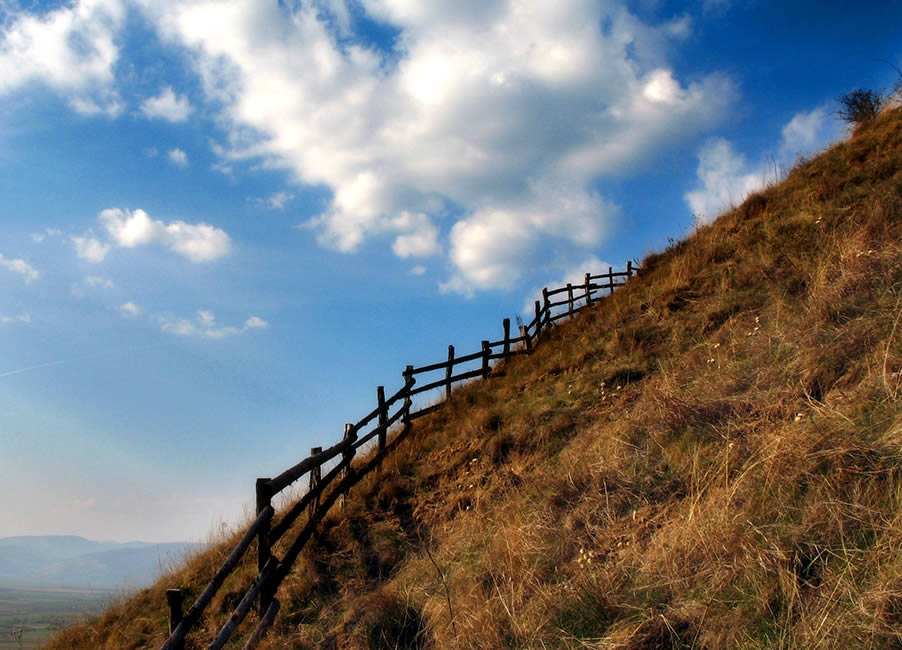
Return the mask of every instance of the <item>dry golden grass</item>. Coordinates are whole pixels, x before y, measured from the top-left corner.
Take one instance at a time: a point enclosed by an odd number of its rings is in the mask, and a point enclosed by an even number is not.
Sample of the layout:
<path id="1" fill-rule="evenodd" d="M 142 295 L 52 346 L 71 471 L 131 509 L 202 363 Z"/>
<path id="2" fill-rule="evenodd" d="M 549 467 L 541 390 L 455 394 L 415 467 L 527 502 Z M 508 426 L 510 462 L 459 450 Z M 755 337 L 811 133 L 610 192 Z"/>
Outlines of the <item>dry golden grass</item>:
<path id="1" fill-rule="evenodd" d="M 902 110 L 893 110 L 857 130 L 853 138 L 793 170 L 784 182 L 767 189 L 678 244 L 643 261 L 643 274 L 602 304 L 557 327 L 531 357 L 511 360 L 491 380 L 458 390 L 443 410 L 421 421 L 400 448 L 354 490 L 345 511 L 332 513 L 279 592 L 283 608 L 266 648 L 899 648 L 902 643 Z M 162 642 L 165 617 L 163 590 L 174 584 L 199 591 L 226 549 L 220 545 L 88 625 L 66 631 L 50 647 L 152 647 Z M 255 573 L 249 561 L 229 585 L 197 640 L 206 641 L 234 595 Z"/>

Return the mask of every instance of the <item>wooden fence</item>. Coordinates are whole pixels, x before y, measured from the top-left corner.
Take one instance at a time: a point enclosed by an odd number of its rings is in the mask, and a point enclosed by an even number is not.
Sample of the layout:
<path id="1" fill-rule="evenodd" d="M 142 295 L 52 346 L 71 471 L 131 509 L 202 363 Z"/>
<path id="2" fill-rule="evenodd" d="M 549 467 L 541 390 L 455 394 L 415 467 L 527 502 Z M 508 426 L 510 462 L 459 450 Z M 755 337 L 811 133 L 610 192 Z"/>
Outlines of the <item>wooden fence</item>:
<path id="1" fill-rule="evenodd" d="M 528 324 L 519 326 L 519 336 L 511 337 L 510 319 L 503 320 L 503 337 L 497 341 L 482 340 L 480 351 L 456 357 L 454 346 L 448 346 L 448 360 L 419 367 L 407 366 L 403 373 L 403 386 L 386 399 L 383 386 L 377 387 L 377 407 L 357 422 L 346 425 L 343 439 L 327 449 L 313 448 L 310 456 L 273 478 L 259 478 L 256 482 L 256 517 L 215 575 L 187 612 L 183 614 L 181 590 L 167 590 L 170 635 L 162 650 L 181 650 L 189 633 L 201 618 L 207 606 L 256 539 L 258 575 L 208 647 L 212 649 L 222 648 L 256 603 L 260 615 L 259 622 L 243 648 L 254 649 L 275 619 L 280 607 L 277 591 L 319 523 L 338 500 L 343 501 L 349 490 L 381 462 L 409 433 L 412 421 L 436 411 L 443 405 L 443 400 L 414 411 L 412 397 L 429 391 L 442 390 L 446 400 L 454 384 L 476 378 L 489 378 L 492 362 L 521 354 L 530 354 L 554 322 L 564 318 L 610 294 L 639 270 L 627 261 L 626 271 L 592 275 L 587 273 L 583 284 L 542 290 L 542 300 L 535 300 L 535 316 Z M 308 490 L 274 525 L 273 498 L 300 479 L 308 475 Z M 286 535 L 301 515 L 306 512 L 306 521 L 280 560 L 272 551 L 272 546 Z M 351 464 L 360 449 L 374 441 L 373 452 L 364 464 Z M 440 377 L 417 386 L 417 375 L 439 375 Z M 324 466 L 334 459 L 339 459 L 323 476 Z M 455 374 L 455 366 L 465 366 L 464 370 Z"/>

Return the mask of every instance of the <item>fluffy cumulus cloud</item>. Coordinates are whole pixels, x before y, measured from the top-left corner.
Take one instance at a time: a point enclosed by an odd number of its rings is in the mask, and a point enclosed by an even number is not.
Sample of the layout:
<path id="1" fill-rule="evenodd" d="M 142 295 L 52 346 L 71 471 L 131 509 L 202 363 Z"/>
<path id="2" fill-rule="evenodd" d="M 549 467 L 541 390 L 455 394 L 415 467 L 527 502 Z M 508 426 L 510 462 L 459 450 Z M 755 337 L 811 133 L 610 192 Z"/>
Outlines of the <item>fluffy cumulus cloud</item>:
<path id="1" fill-rule="evenodd" d="M 110 245 L 102 242 L 95 237 L 89 235 L 81 236 L 72 235 L 71 240 L 80 259 L 93 263 L 99 263 L 103 261 L 111 247 Z"/>
<path id="2" fill-rule="evenodd" d="M 226 135 L 213 149 L 221 157 L 217 168 L 234 170 L 241 161 L 289 170 L 296 184 L 329 188 L 332 198 L 324 210 L 308 222 L 323 245 L 350 253 L 372 238 L 384 239 L 402 259 L 447 254 L 451 270 L 444 289 L 465 292 L 511 286 L 536 254 L 563 248 L 582 256 L 600 243 L 618 209 L 596 192 L 599 180 L 652 160 L 660 150 L 717 125 L 735 102 L 736 90 L 728 77 L 714 73 L 689 80 L 678 78 L 667 58 L 674 44 L 692 38 L 692 20 L 684 14 L 657 25 L 645 24 L 618 0 L 411 2 L 404 0 L 303 0 L 287 3 L 246 0 L 80 0 L 40 16 L 21 14 L 6 22 L 0 54 L 0 93 L 36 79 L 65 93 L 77 110 L 114 113 L 117 105 L 114 71 L 127 5 L 141 12 L 166 46 L 186 54 Z M 187 98 L 166 86 L 139 106 L 145 117 L 186 121 L 193 109 Z M 358 19 L 363 13 L 397 37 L 375 44 Z M 75 245 L 96 260 L 106 253 L 86 237 Z M 167 155 L 173 164 L 187 165 L 187 155 L 175 148 Z"/>
<path id="3" fill-rule="evenodd" d="M 770 160 L 756 164 L 750 164 L 744 155 L 735 151 L 731 143 L 722 138 L 710 139 L 699 152 L 699 163 L 697 171 L 698 186 L 685 194 L 685 199 L 698 223 L 709 223 L 724 211 L 741 203 L 749 194 L 762 189 L 770 182 L 775 182 L 789 168 L 799 156 L 805 156 L 824 148 L 839 138 L 842 132 L 839 122 L 822 106 L 809 111 L 798 112 L 781 130 L 780 142 Z"/>
<path id="4" fill-rule="evenodd" d="M 165 222 L 153 219 L 143 210 L 139 209 L 133 211 L 116 208 L 102 210 L 97 219 L 105 231 L 109 241 L 103 242 L 91 234 L 80 237 L 73 236 L 72 241 L 80 258 L 90 262 L 101 262 L 112 247 L 132 248 L 154 244 L 163 246 L 195 263 L 208 262 L 227 255 L 231 248 L 231 240 L 226 232 L 207 223 L 191 224 L 181 221 Z"/>
<path id="5" fill-rule="evenodd" d="M 0 253 L 0 267 L 7 270 L 20 275 L 26 284 L 30 283 L 36 280 L 40 277 L 40 272 L 23 259 L 20 258 L 12 259 L 6 257 Z"/>
<path id="6" fill-rule="evenodd" d="M 156 96 L 146 99 L 141 106 L 141 112 L 150 119 L 161 119 L 175 123 L 186 121 L 194 109 L 185 96 L 176 94 L 168 85 Z"/>
<path id="7" fill-rule="evenodd" d="M 32 82 L 46 84 L 65 97 L 76 111 L 87 114 L 103 113 L 114 117 L 122 111 L 122 104 L 114 87 L 114 67 L 119 55 L 116 37 L 124 22 L 126 11 L 122 0 L 81 0 L 39 15 L 14 9 L 3 3 L 3 11 L 8 12 L 0 26 L 0 95 L 14 91 Z"/>
<path id="8" fill-rule="evenodd" d="M 676 77 L 665 56 L 671 43 L 691 36 L 691 22 L 684 15 L 662 25 L 646 26 L 619 3 L 578 0 L 569 3 L 492 1 L 414 3 L 391 0 L 261 3 L 254 0 L 174 2 L 145 0 L 142 7 L 165 41 L 190 50 L 208 99 L 219 103 L 228 137 L 219 151 L 225 165 L 248 159 L 290 170 L 298 183 L 331 188 L 332 202 L 311 222 L 322 244 L 349 253 L 372 237 L 387 238 L 398 257 L 423 257 L 447 251 L 453 271 L 444 288 L 461 292 L 511 286 L 535 252 L 562 245 L 581 255 L 599 243 L 617 209 L 591 190 L 598 179 L 652 159 L 657 151 L 719 123 L 736 98 L 730 79 L 714 74 L 688 82 Z M 374 46 L 353 30 L 360 11 L 398 31 L 393 46 Z M 556 201 L 545 200 L 546 189 L 556 188 Z"/>
<path id="9" fill-rule="evenodd" d="M 222 339 L 242 334 L 250 330 L 268 328 L 269 324 L 258 316 L 249 317 L 241 326 L 219 326 L 214 315 L 210 310 L 197 310 L 194 319 L 177 318 L 170 315 L 158 315 L 156 319 L 162 331 L 173 335 L 218 339 Z"/>

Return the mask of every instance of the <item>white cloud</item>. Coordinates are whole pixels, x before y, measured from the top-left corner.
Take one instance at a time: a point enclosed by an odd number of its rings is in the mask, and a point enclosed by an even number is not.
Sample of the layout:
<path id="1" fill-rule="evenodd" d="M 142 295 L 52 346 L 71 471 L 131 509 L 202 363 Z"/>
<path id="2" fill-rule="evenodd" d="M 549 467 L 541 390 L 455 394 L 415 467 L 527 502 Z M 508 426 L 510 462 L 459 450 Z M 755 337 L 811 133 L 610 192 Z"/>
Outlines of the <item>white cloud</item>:
<path id="1" fill-rule="evenodd" d="M 111 289 L 115 288 L 115 284 L 111 280 L 95 275 L 90 275 L 83 278 L 80 284 L 73 284 L 71 291 L 72 295 L 78 298 L 85 297 L 87 289 Z"/>
<path id="2" fill-rule="evenodd" d="M 438 242 L 438 231 L 426 214 L 420 213 L 413 214 L 405 211 L 392 220 L 392 226 L 403 233 L 397 236 L 393 245 L 393 251 L 399 258 L 418 257 L 425 257 L 441 253 L 441 248 Z"/>
<path id="3" fill-rule="evenodd" d="M 558 205 L 592 203 L 612 207 L 588 190 L 597 179 L 653 159 L 657 152 L 720 122 L 737 95 L 730 79 L 714 74 L 689 83 L 676 77 L 665 58 L 669 43 L 690 35 L 692 23 L 684 17 L 661 26 L 646 26 L 619 4 L 580 0 L 569 2 L 412 3 L 395 0 L 362 0 L 359 9 L 401 30 L 396 51 L 383 53 L 356 42 L 344 2 L 262 3 L 250 0 L 227 3 L 200 0 L 190 3 L 144 1 L 145 13 L 156 23 L 163 39 L 189 48 L 208 97 L 224 106 L 220 116 L 230 133 L 219 151 L 224 167 L 247 159 L 289 169 L 299 183 L 326 186 L 334 192 L 330 205 L 310 223 L 322 244 L 349 253 L 370 237 L 390 237 L 395 254 L 403 257 L 439 253 L 442 231 L 450 232 L 452 276 L 444 287 L 460 291 L 509 286 L 528 260 L 526 252 L 544 247 L 550 239 L 576 253 L 606 229 L 612 209 L 599 210 L 589 231 L 577 239 L 570 234 L 585 228 L 585 213 L 549 212 L 540 188 L 564 186 Z M 490 243 L 480 233 L 504 233 L 507 239 Z"/>
<path id="4" fill-rule="evenodd" d="M 287 191 L 278 191 L 267 197 L 259 199 L 253 199 L 254 203 L 273 209 L 283 210 L 286 204 L 295 198 L 295 194 Z"/>
<path id="5" fill-rule="evenodd" d="M 709 223 L 725 210 L 742 202 L 750 193 L 762 189 L 766 182 L 765 169 L 752 170 L 744 156 L 735 152 L 729 142 L 722 138 L 709 140 L 699 154 L 699 163 L 697 174 L 702 186 L 685 194 L 685 198 L 698 222 Z"/>
<path id="6" fill-rule="evenodd" d="M 268 323 L 259 317 L 254 316 L 249 318 L 245 321 L 244 328 L 247 329 L 265 329 L 269 327 Z"/>
<path id="7" fill-rule="evenodd" d="M 426 266 L 421 265 L 417 265 L 410 269 L 409 274 L 415 276 L 422 276 L 426 274 L 427 270 Z"/>
<path id="8" fill-rule="evenodd" d="M 105 278 L 94 275 L 87 276 L 83 279 L 83 283 L 86 287 L 93 288 L 111 289 L 115 286 L 113 282 Z"/>
<path id="9" fill-rule="evenodd" d="M 12 9 L 5 2 L 3 9 L 8 12 L 0 37 L 0 95 L 12 92 L 32 82 L 43 83 L 67 98 L 72 108 L 80 113 L 116 116 L 123 108 L 114 88 L 114 66 L 118 58 L 116 36 L 124 21 L 126 11 L 122 0 L 83 0 L 39 15 Z"/>
<path id="10" fill-rule="evenodd" d="M 26 284 L 30 283 L 40 277 L 40 272 L 33 267 L 21 258 L 13 259 L 6 258 L 3 254 L 0 254 L 0 268 L 4 268 L 21 276 Z"/>
<path id="11" fill-rule="evenodd" d="M 119 308 L 120 315 L 125 318 L 135 318 L 140 315 L 143 311 L 141 307 L 135 303 L 130 301 L 121 305 Z"/>
<path id="12" fill-rule="evenodd" d="M 70 238 L 80 259 L 93 263 L 99 263 L 103 261 L 111 247 L 92 236 L 74 236 L 73 234 Z"/>
<path id="13" fill-rule="evenodd" d="M 15 323 L 31 323 L 31 318 L 29 313 L 23 313 L 18 316 L 8 316 L 0 313 L 0 325 L 3 325 Z"/>
<path id="14" fill-rule="evenodd" d="M 241 327 L 230 326 L 218 326 L 213 312 L 206 310 L 198 310 L 194 320 L 174 317 L 170 315 L 158 315 L 156 319 L 163 332 L 181 336 L 195 336 L 203 338 L 221 339 L 242 334 L 252 329 L 265 329 L 269 327 L 268 323 L 257 316 L 253 316 L 247 319 Z"/>
<path id="15" fill-rule="evenodd" d="M 193 111 L 193 107 L 184 95 L 176 95 L 171 87 L 166 86 L 157 96 L 146 99 L 141 106 L 141 112 L 147 117 L 151 119 L 157 118 L 176 123 L 186 121 Z"/>
<path id="16" fill-rule="evenodd" d="M 683 195 L 692 212 L 700 223 L 709 223 L 726 210 L 741 203 L 749 194 L 762 189 L 770 182 L 776 182 L 783 173 L 791 167 L 796 157 L 807 155 L 826 147 L 841 136 L 841 127 L 824 106 L 808 111 L 798 112 L 781 130 L 781 136 L 776 155 L 769 161 L 752 166 L 742 154 L 735 152 L 730 142 L 722 138 L 710 139 L 699 153 L 699 165 L 696 173 L 701 185 Z"/>
<path id="17" fill-rule="evenodd" d="M 182 150 L 178 148 L 174 148 L 168 151 L 168 155 L 169 161 L 173 164 L 180 167 L 185 167 L 188 165 L 188 161 L 186 153 Z"/>
<path id="18" fill-rule="evenodd" d="M 778 155 L 781 163 L 788 166 L 797 156 L 805 156 L 823 149 L 840 139 L 842 132 L 842 124 L 824 105 L 807 112 L 799 112 L 783 128 L 781 132 L 782 137 Z"/>
<path id="19" fill-rule="evenodd" d="M 481 211 L 459 220 L 453 227 L 450 234 L 450 258 L 455 270 L 450 280 L 441 285 L 442 290 L 471 294 L 474 290 L 489 289 L 511 289 L 519 283 L 522 269 L 538 258 L 544 258 L 548 241 L 583 255 L 585 250 L 601 242 L 610 224 L 619 218 L 620 208 L 601 197 L 562 185 L 556 188 L 535 186 L 532 190 L 532 200 L 511 209 L 500 209 Z"/>
<path id="20" fill-rule="evenodd" d="M 212 261 L 228 254 L 231 247 L 231 240 L 225 231 L 205 223 L 189 224 L 182 221 L 166 222 L 151 219 L 144 210 L 138 209 L 134 211 L 112 208 L 102 211 L 98 216 L 99 221 L 105 229 L 112 243 L 120 247 L 131 248 L 144 245 L 157 244 L 162 245 L 196 263 Z"/>
<path id="21" fill-rule="evenodd" d="M 32 240 L 37 243 L 42 243 L 48 238 L 52 238 L 62 236 L 62 231 L 56 228 L 45 228 L 44 232 L 38 233 L 32 233 L 31 236 Z"/>

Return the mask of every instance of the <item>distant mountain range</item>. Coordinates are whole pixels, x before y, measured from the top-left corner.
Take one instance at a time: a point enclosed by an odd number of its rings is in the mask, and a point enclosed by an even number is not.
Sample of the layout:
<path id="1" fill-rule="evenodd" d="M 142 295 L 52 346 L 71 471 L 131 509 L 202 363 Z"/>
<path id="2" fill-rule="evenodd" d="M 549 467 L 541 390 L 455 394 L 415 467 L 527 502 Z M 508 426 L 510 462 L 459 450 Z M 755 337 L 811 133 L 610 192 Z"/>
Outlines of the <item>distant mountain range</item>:
<path id="1" fill-rule="evenodd" d="M 159 577 L 163 569 L 175 562 L 180 564 L 186 553 L 200 546 L 191 543 L 99 542 L 75 536 L 21 536 L 0 538 L 0 585 L 114 588 L 139 588 L 150 584 Z"/>

